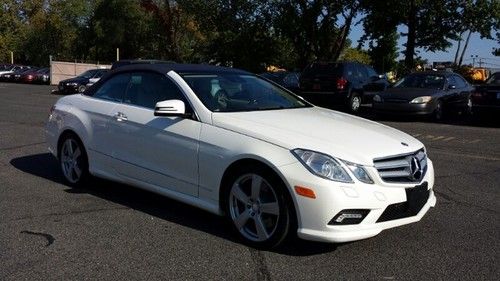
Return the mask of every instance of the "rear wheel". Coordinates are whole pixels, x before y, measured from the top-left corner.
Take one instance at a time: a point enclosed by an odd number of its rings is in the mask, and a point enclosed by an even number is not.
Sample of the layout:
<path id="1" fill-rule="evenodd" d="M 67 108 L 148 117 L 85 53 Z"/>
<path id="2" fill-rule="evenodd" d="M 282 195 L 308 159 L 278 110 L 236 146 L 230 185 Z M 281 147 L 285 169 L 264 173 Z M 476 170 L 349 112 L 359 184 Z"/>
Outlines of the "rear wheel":
<path id="1" fill-rule="evenodd" d="M 362 103 L 362 99 L 360 95 L 357 93 L 352 93 L 349 99 L 349 108 L 350 112 L 354 113 L 358 113 L 360 109 Z"/>
<path id="2" fill-rule="evenodd" d="M 76 136 L 72 135 L 67 135 L 62 141 L 59 153 L 59 160 L 62 172 L 65 179 L 69 184 L 77 186 L 88 180 L 89 176 L 88 167 L 88 159 L 85 151 L 83 146 L 80 141 Z"/>
<path id="3" fill-rule="evenodd" d="M 229 186 L 226 189 L 228 193 L 225 200 L 226 212 L 231 221 L 234 228 L 245 242 L 255 247 L 275 247 L 283 242 L 292 228 L 292 208 L 290 208 L 285 195 L 286 188 L 279 178 L 272 173 L 264 169 L 250 167 L 246 167 L 238 170 L 231 178 L 228 182 Z"/>

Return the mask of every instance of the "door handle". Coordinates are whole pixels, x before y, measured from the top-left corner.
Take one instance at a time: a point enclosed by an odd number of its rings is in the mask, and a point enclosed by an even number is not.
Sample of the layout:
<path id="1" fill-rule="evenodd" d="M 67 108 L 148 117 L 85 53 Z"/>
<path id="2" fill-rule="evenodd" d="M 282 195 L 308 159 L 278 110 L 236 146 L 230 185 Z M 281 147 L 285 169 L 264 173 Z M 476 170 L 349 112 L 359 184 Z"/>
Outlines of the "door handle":
<path id="1" fill-rule="evenodd" d="M 117 112 L 114 116 L 115 119 L 119 122 L 127 121 L 127 116 L 125 114 L 121 112 Z"/>

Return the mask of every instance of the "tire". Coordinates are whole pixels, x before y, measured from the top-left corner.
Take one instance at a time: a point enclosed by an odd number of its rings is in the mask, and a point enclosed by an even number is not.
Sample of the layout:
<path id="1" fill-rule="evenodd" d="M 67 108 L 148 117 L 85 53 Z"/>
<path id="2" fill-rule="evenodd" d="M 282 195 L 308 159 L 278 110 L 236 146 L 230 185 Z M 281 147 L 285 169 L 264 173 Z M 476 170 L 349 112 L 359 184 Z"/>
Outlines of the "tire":
<path id="1" fill-rule="evenodd" d="M 360 110 L 362 102 L 362 96 L 357 93 L 353 92 L 350 97 L 349 99 L 348 106 L 349 112 L 354 113 L 358 113 Z"/>
<path id="2" fill-rule="evenodd" d="M 433 113 L 432 114 L 432 118 L 433 120 L 438 122 L 443 120 L 443 114 L 444 114 L 443 110 L 443 106 L 441 101 L 439 99 L 436 104 L 436 107 Z"/>
<path id="3" fill-rule="evenodd" d="M 226 192 L 223 202 L 226 214 L 234 230 L 244 242 L 244 243 L 256 248 L 274 248 L 281 244 L 289 235 L 294 221 L 293 204 L 286 195 L 287 190 L 280 178 L 268 170 L 253 166 L 251 167 L 243 167 L 236 170 L 227 181 L 227 185 L 223 188 Z"/>
<path id="4" fill-rule="evenodd" d="M 77 93 L 82 93 L 86 90 L 86 86 L 84 85 L 80 85 L 77 90 L 79 92 Z"/>
<path id="5" fill-rule="evenodd" d="M 467 100 L 467 102 L 464 108 L 463 113 L 466 117 L 468 117 L 472 116 L 473 112 L 473 106 L 471 97 L 469 96 Z"/>
<path id="6" fill-rule="evenodd" d="M 80 139 L 73 134 L 67 134 L 61 139 L 59 151 L 59 162 L 64 179 L 67 184 L 77 187 L 81 185 L 89 180 L 90 176 L 88 169 L 88 158 L 84 147 Z"/>

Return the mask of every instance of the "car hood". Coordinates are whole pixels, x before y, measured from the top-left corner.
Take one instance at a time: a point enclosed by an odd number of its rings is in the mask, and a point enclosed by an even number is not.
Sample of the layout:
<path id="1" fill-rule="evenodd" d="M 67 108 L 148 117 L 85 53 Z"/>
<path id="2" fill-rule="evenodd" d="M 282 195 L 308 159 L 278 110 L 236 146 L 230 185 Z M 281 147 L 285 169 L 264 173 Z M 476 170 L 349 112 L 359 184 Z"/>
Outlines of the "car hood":
<path id="1" fill-rule="evenodd" d="M 409 135 L 384 125 L 358 117 L 318 107 L 289 109 L 230 113 L 213 113 L 212 117 L 213 125 L 219 127 L 253 137 L 291 150 L 297 148 L 307 149 L 323 153 L 351 162 L 364 165 L 373 165 L 373 159 L 383 157 L 413 152 L 423 147 L 422 143 Z"/>
<path id="2" fill-rule="evenodd" d="M 389 98 L 400 99 L 409 100 L 409 101 L 417 97 L 424 96 L 434 96 L 439 94 L 441 90 L 435 89 L 412 88 L 388 88 L 382 95 L 383 98 Z"/>

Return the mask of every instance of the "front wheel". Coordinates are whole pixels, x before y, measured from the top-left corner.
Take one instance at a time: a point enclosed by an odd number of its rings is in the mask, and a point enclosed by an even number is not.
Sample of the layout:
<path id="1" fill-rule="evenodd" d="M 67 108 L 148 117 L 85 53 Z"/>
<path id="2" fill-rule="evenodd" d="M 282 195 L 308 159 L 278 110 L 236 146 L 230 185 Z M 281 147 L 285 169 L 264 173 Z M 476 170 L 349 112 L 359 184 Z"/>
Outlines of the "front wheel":
<path id="1" fill-rule="evenodd" d="M 443 117 L 443 106 L 441 101 L 439 100 L 438 100 L 432 116 L 435 122 L 436 121 L 442 121 Z"/>
<path id="2" fill-rule="evenodd" d="M 65 179 L 70 185 L 78 186 L 84 182 L 89 178 L 88 165 L 88 159 L 84 148 L 79 139 L 72 135 L 69 135 L 63 139 L 59 154 L 59 160 L 62 172 Z"/>
<path id="3" fill-rule="evenodd" d="M 263 169 L 253 168 L 248 167 L 241 169 L 230 178 L 227 198 L 225 203 L 226 207 L 226 212 L 231 221 L 234 228 L 245 242 L 255 247 L 274 248 L 284 241 L 292 228 L 292 209 L 287 201 L 285 194 L 286 188 L 279 178 L 270 172 Z"/>

